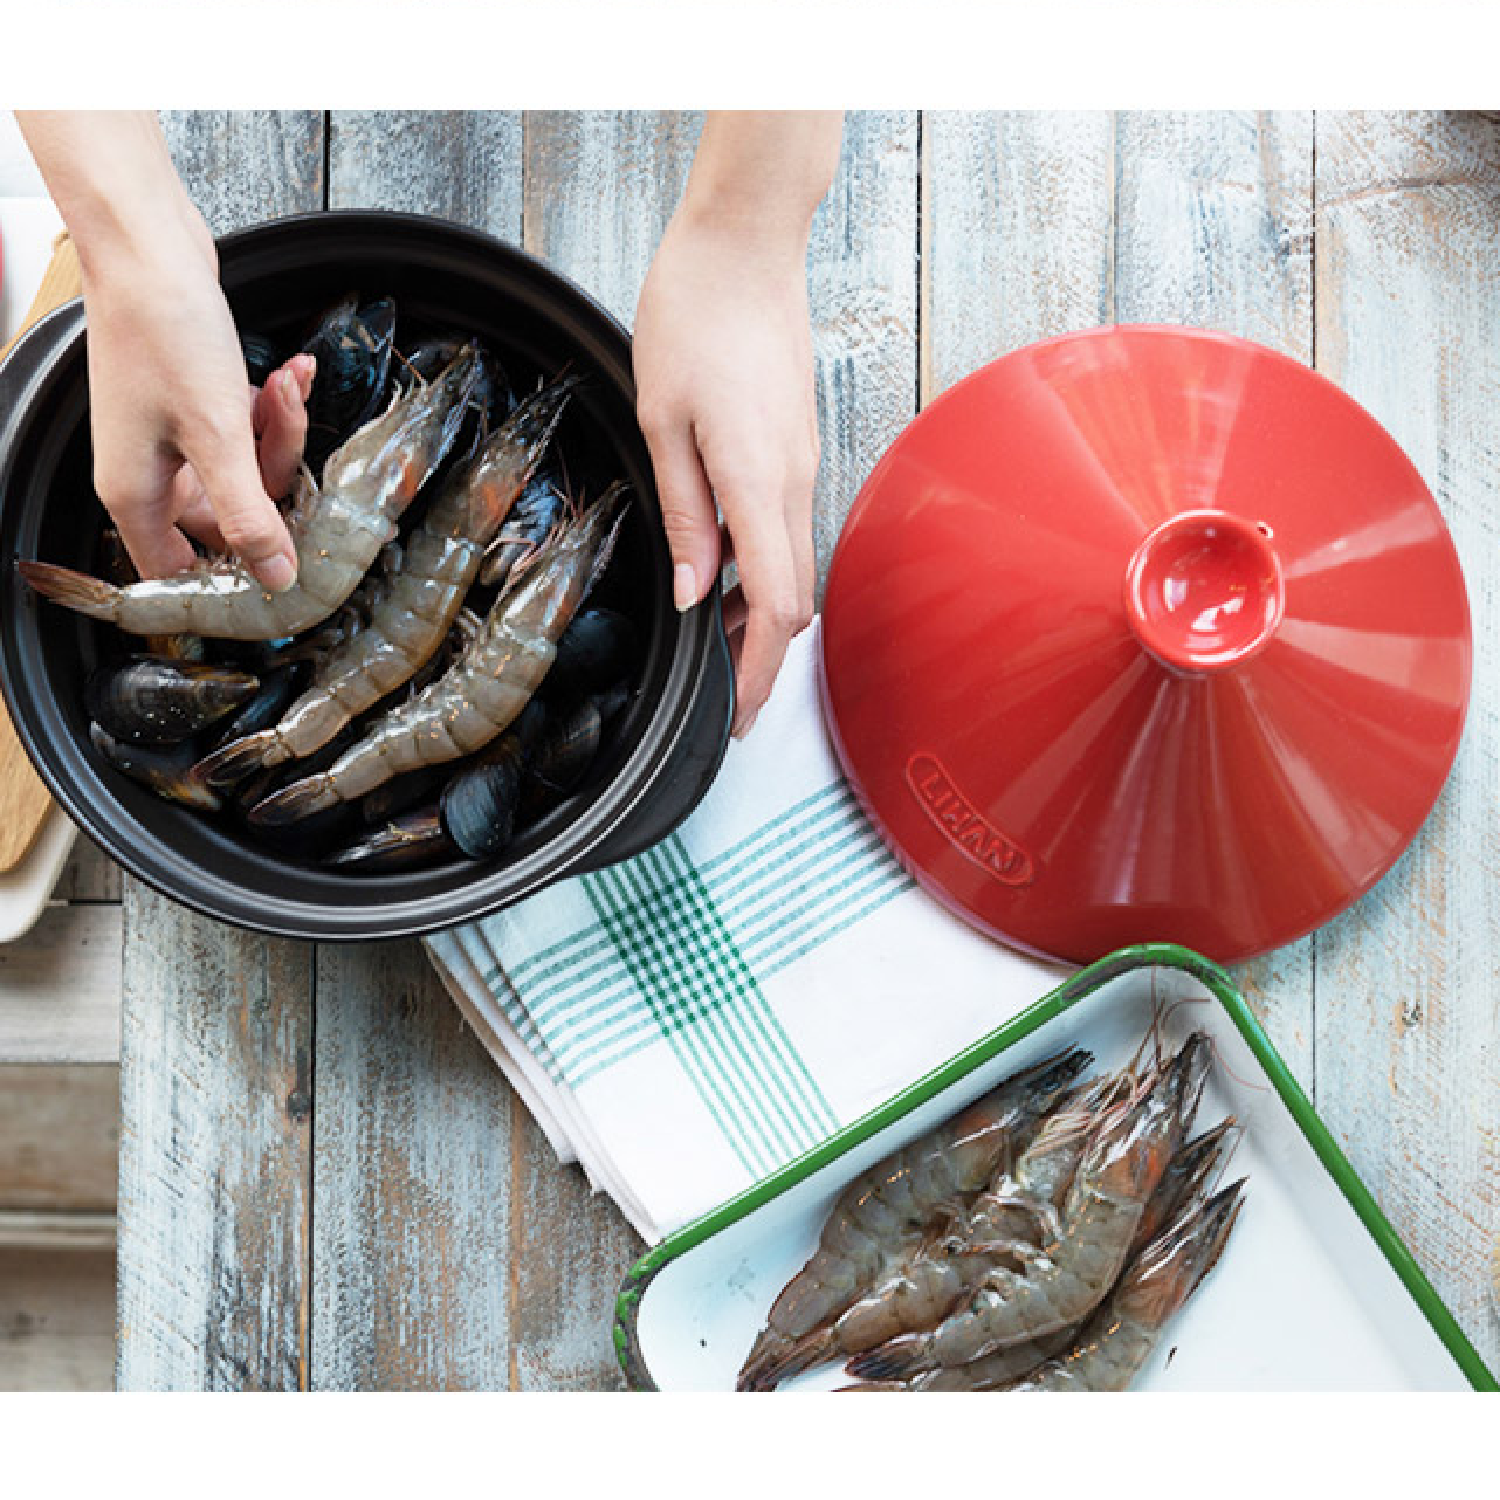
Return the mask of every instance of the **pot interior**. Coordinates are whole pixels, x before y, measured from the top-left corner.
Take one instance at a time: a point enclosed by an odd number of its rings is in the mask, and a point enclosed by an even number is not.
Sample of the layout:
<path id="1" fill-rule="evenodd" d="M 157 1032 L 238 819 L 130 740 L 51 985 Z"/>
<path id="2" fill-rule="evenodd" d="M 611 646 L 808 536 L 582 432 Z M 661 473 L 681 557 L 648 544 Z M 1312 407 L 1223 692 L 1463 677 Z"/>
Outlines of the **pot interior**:
<path id="1" fill-rule="evenodd" d="M 610 567 L 587 602 L 629 615 L 644 651 L 635 694 L 581 788 L 491 861 L 454 860 L 419 872 L 355 875 L 322 865 L 294 847 L 274 848 L 231 813 L 203 814 L 168 803 L 104 763 L 89 741 L 83 682 L 100 661 L 129 647 L 119 632 L 39 599 L 7 577 L 18 638 L 11 654 L 13 690 L 30 699 L 38 748 L 72 796 L 63 798 L 100 841 L 150 881 L 196 905 L 219 907 L 210 890 L 235 890 L 253 926 L 258 905 L 382 909 L 394 932 L 455 921 L 556 876 L 573 856 L 568 842 L 641 745 L 661 711 L 683 622 L 671 604 L 671 570 L 647 453 L 634 416 L 628 338 L 599 308 L 536 263 L 483 237 L 404 217 L 328 215 L 261 228 L 224 243 L 223 282 L 239 328 L 268 334 L 286 355 L 296 350 L 320 312 L 349 291 L 396 299 L 398 349 L 431 332 L 457 331 L 478 337 L 498 359 L 513 390 L 521 394 L 566 369 L 586 376 L 553 440 L 574 490 L 592 498 L 617 478 L 627 480 L 634 496 Z M 92 488 L 84 352 L 79 339 L 58 362 L 21 435 L 4 501 L 6 557 L 33 557 L 98 574 L 106 515 Z"/>

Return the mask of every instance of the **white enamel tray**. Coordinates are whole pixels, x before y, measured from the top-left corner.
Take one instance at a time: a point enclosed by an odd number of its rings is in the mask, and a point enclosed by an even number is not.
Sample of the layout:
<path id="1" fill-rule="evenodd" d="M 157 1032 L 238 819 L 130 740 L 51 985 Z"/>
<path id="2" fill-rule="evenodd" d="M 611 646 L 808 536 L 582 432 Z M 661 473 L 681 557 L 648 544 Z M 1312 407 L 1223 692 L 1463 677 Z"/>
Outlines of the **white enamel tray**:
<path id="1" fill-rule="evenodd" d="M 632 1385 L 677 1390 L 732 1390 L 738 1370 L 778 1291 L 807 1260 L 832 1202 L 847 1180 L 1019 1069 L 1063 1047 L 1083 1045 L 1095 1054 L 1094 1074 L 1126 1063 L 1158 1014 L 1165 1042 L 1176 1045 L 1194 1028 L 1209 1032 L 1217 1055 L 1195 1128 L 1233 1113 L 1245 1128 L 1224 1180 L 1248 1176 L 1244 1209 L 1219 1265 L 1167 1329 L 1136 1390 L 1382 1390 L 1496 1388 L 1494 1380 L 1376 1206 L 1222 970 L 1182 948 L 1153 945 L 1120 952 L 1082 972 L 996 1032 L 775 1176 L 665 1240 L 632 1269 L 619 1296 L 615 1333 L 617 1351 Z M 836 1365 L 787 1381 L 783 1390 L 830 1389 L 849 1380 Z"/>

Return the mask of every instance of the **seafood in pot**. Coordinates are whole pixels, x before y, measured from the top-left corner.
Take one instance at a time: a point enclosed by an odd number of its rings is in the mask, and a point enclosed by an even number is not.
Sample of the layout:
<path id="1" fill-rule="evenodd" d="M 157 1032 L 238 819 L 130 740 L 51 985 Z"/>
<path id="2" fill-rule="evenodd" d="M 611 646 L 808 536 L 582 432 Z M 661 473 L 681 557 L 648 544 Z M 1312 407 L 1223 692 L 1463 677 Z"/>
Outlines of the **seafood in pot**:
<path id="1" fill-rule="evenodd" d="M 302 779 L 258 805 L 251 818 L 266 824 L 285 823 L 360 797 L 398 774 L 472 754 L 500 734 L 524 708 L 551 664 L 558 638 L 610 558 L 625 499 L 625 486 L 617 484 L 566 524 L 520 579 L 514 579 L 493 605 L 480 634 L 458 663 L 417 697 L 385 713 L 365 737 L 323 774 Z"/>
<path id="2" fill-rule="evenodd" d="M 277 724 L 215 752 L 203 765 L 204 778 L 215 784 L 234 781 L 257 767 L 276 765 L 311 753 L 366 709 L 401 686 L 437 652 L 467 596 L 485 550 L 549 442 L 576 382 L 564 379 L 522 404 L 493 434 L 470 465 L 454 473 L 404 547 L 363 628 L 321 662 L 308 689 Z"/>
<path id="3" fill-rule="evenodd" d="M 389 380 L 397 312 L 394 301 L 386 296 L 361 306 L 357 294 L 348 295 L 327 311 L 301 349 L 317 360 L 317 373 L 307 410 L 308 430 L 303 459 L 314 474 L 321 474 L 326 459 L 354 432 L 372 418 L 384 400 Z"/>
<path id="4" fill-rule="evenodd" d="M 434 383 L 417 388 L 359 431 L 328 459 L 321 485 L 305 471 L 289 526 L 298 555 L 298 580 L 282 594 L 267 592 L 242 563 L 226 559 L 182 574 L 118 587 L 56 565 L 23 559 L 17 566 L 28 583 L 60 604 L 138 635 L 180 633 L 263 641 L 293 635 L 321 622 L 350 596 L 393 531 L 396 521 L 453 441 L 480 373 L 478 353 L 471 345 Z"/>
<path id="5" fill-rule="evenodd" d="M 395 302 L 349 295 L 324 314 L 305 346 L 318 360 L 308 421 L 312 431 L 289 524 L 300 566 L 294 587 L 269 595 L 233 557 L 208 557 L 175 578 L 141 580 L 113 526 L 104 528 L 96 578 L 36 560 L 17 565 L 38 593 L 123 632 L 119 642 L 100 636 L 102 665 L 85 686 L 91 738 L 99 758 L 168 800 L 224 819 L 284 856 L 355 876 L 499 855 L 594 764 L 605 724 L 635 692 L 636 635 L 625 615 L 594 611 L 570 634 L 581 606 L 610 560 L 625 505 L 622 483 L 585 508 L 567 494 L 562 414 L 582 380 L 576 374 L 538 375 L 533 395 L 517 402 L 491 352 L 468 335 L 444 331 L 397 351 Z M 252 383 L 279 366 L 286 352 L 280 338 L 246 330 L 240 342 Z M 504 555 L 498 590 L 479 581 L 483 561 Z M 563 666 L 545 701 L 536 695 L 561 647 Z M 541 743 L 550 716 L 557 733 Z"/>

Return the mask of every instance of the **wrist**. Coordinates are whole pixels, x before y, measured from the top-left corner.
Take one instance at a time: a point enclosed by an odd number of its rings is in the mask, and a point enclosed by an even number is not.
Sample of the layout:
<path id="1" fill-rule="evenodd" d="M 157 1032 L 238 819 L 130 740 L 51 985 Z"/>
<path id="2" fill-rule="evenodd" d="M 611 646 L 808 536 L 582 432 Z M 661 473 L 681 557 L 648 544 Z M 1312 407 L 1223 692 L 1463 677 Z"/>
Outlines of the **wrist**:
<path id="1" fill-rule="evenodd" d="M 181 246 L 213 261 L 211 237 L 178 178 L 155 115 L 148 113 L 64 113 L 18 114 L 23 131 L 78 252 L 85 281 L 107 279 L 119 267 L 137 273 L 153 264 L 170 263 Z"/>

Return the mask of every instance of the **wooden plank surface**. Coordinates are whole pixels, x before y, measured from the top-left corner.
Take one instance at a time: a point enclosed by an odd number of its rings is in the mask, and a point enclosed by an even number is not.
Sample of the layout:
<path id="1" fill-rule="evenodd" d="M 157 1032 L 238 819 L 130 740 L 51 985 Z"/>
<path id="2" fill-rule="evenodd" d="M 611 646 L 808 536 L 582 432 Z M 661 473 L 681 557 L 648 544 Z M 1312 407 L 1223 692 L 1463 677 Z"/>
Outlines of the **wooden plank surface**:
<path id="1" fill-rule="evenodd" d="M 1386 424 L 1437 495 L 1465 568 L 1477 650 L 1470 713 L 1454 773 L 1414 846 L 1372 893 L 1318 935 L 1317 1100 L 1326 1121 L 1491 1369 L 1500 1369 L 1500 1331 L 1484 1270 L 1500 1223 L 1500 901 L 1500 835 L 1494 815 L 1500 761 L 1500 606 L 1499 531 L 1500 449 L 1495 440 L 1496 399 L 1500 392 L 1500 123 L 1491 117 L 1423 113 L 1418 115 L 1319 115 L 1317 144 L 1317 342 L 1319 367 Z"/>
<path id="2" fill-rule="evenodd" d="M 307 1311 L 311 1149 L 312 953 L 305 945 L 262 939 L 197 916 L 130 880 L 126 882 L 120 1205 L 118 1382 L 125 1389 L 233 1388 L 280 1389 L 306 1387 L 310 1352 Z M 319 114 L 241 114 L 170 115 L 164 122 L 180 172 L 217 233 L 272 216 L 323 207 L 323 120 Z"/>
<path id="3" fill-rule="evenodd" d="M 45 909 L 34 928 L 18 941 L 0 946 L 0 1063 L 116 1063 L 120 1057 L 122 917 L 119 905 L 59 905 Z"/>
<path id="4" fill-rule="evenodd" d="M 64 1210 L 114 1213 L 116 1198 L 119 1131 L 119 1068 L 96 1065 L 0 1065 L 0 1213 L 9 1210 Z"/>
<path id="5" fill-rule="evenodd" d="M 114 1257 L 112 1249 L 13 1248 L 0 1245 L 0 1392 L 33 1391 L 102 1391 L 110 1389 L 113 1365 Z"/>

